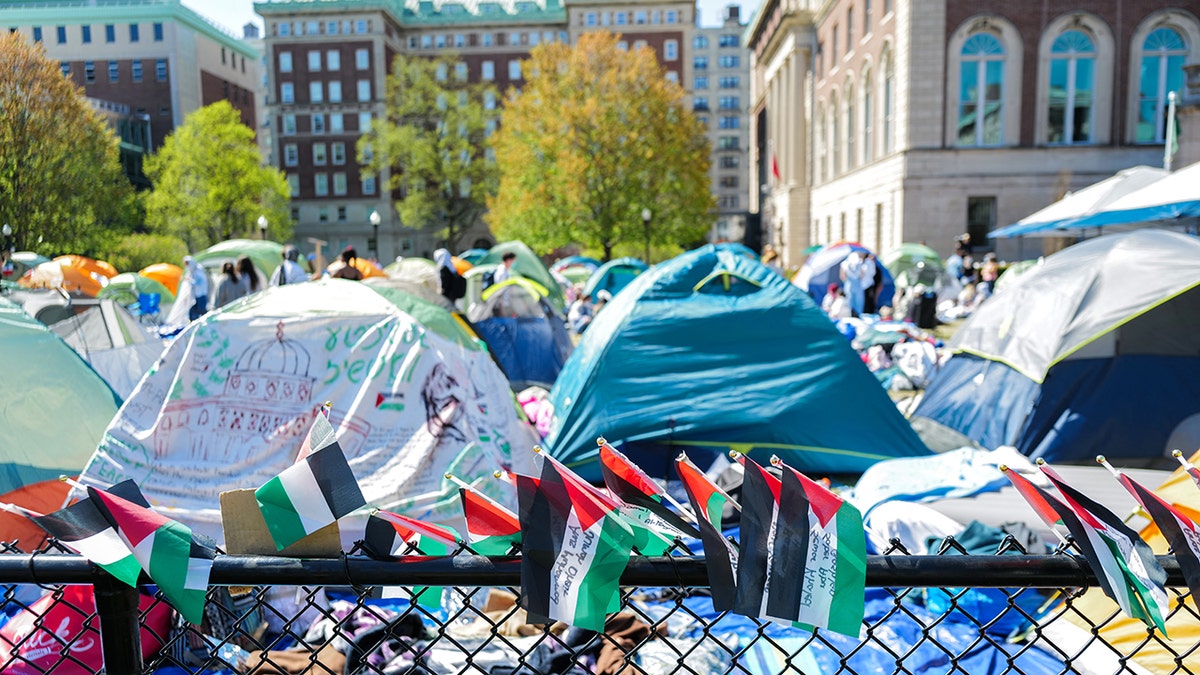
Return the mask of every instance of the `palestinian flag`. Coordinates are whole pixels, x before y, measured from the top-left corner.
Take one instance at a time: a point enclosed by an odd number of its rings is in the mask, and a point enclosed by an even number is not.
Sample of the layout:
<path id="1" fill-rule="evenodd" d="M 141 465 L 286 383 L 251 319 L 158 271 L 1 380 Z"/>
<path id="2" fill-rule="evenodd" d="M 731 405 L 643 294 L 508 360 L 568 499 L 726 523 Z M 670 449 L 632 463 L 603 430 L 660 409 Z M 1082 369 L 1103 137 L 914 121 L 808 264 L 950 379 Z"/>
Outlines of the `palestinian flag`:
<path id="1" fill-rule="evenodd" d="M 1141 620 L 1149 626 L 1156 627 L 1166 635 L 1164 620 L 1168 610 L 1168 597 L 1164 586 L 1167 576 L 1148 545 L 1130 528 L 1111 512 L 1065 483 L 1050 467 L 1039 461 L 1039 467 L 1064 498 L 1064 502 L 1050 502 L 1070 532 L 1099 579 L 1104 590 L 1121 608 L 1127 616 Z"/>
<path id="2" fill-rule="evenodd" d="M 132 552 L 140 566 L 186 620 L 196 625 L 202 621 L 209 578 L 215 551 L 197 543 L 188 527 L 120 496 L 88 487 L 88 496 Z"/>
<path id="3" fill-rule="evenodd" d="M 365 499 L 339 444 L 334 440 L 329 445 L 298 461 L 255 491 L 256 500 L 277 548 L 281 550 L 365 505 Z"/>
<path id="4" fill-rule="evenodd" d="M 1016 471 L 1004 465 L 1000 465 L 999 469 L 1004 473 L 1017 491 L 1030 506 L 1044 523 L 1053 531 L 1056 523 L 1061 522 L 1060 512 L 1065 506 Z"/>
<path id="5" fill-rule="evenodd" d="M 1194 605 L 1200 609 L 1200 525 L 1169 503 L 1122 472 L 1116 471 L 1118 480 L 1151 517 L 1169 544 L 1180 565 Z"/>
<path id="6" fill-rule="evenodd" d="M 611 493 L 629 505 L 644 508 L 668 523 L 672 528 L 693 538 L 699 538 L 701 534 L 697 527 L 666 506 L 663 502 L 666 495 L 663 489 L 625 456 L 602 439 L 598 439 L 600 464 L 605 485 Z"/>
<path id="7" fill-rule="evenodd" d="M 723 536 L 723 511 L 728 498 L 682 453 L 676 460 L 676 470 L 687 493 L 693 512 L 697 515 L 714 609 L 725 612 L 733 607 L 738 561 L 738 549 L 730 540 Z"/>
<path id="8" fill-rule="evenodd" d="M 476 554 L 490 556 L 500 556 L 507 555 L 515 544 L 519 544 L 522 538 L 519 518 L 505 507 L 473 489 L 460 488 L 459 493 L 464 513 L 468 545 Z"/>
<path id="9" fill-rule="evenodd" d="M 136 587 L 142 568 L 130 549 L 92 500 L 86 498 L 51 514 L 27 517 L 51 536 L 131 587 Z"/>
<path id="10" fill-rule="evenodd" d="M 527 612 L 530 624 L 557 621 L 603 633 L 607 615 L 620 608 L 619 580 L 629 560 L 634 535 L 613 504 L 598 498 L 594 490 L 584 489 L 573 475 L 560 473 L 556 462 L 545 461 L 539 481 L 526 476 L 515 475 L 520 506 L 519 516 L 523 531 L 521 605 Z"/>
<path id="11" fill-rule="evenodd" d="M 369 554 L 379 558 L 410 555 L 427 556 L 450 556 L 459 549 L 459 537 L 453 530 L 386 511 L 377 511 L 369 517 L 363 543 Z M 444 587 L 414 587 L 412 597 L 418 604 L 433 608 L 440 608 Z M 385 597 L 392 595 L 385 590 Z"/>
<path id="12" fill-rule="evenodd" d="M 1191 477 L 1199 489 L 1200 487 L 1200 468 L 1197 468 L 1189 459 L 1185 459 L 1179 450 L 1174 450 L 1172 453 L 1173 455 Z M 1193 458 L 1200 454 L 1199 451 Z"/>
<path id="13" fill-rule="evenodd" d="M 774 543 L 779 522 L 781 481 L 748 457 L 738 456 L 744 468 L 741 498 L 742 514 L 740 525 L 740 556 L 737 568 L 737 578 L 732 611 L 753 618 L 766 615 L 766 600 L 769 595 L 771 582 L 780 575 L 777 569 L 773 575 Z M 792 580 L 780 579 L 783 585 L 793 584 L 802 577 L 803 567 L 792 571 Z M 785 517 L 785 525 L 790 521 Z M 799 542 L 797 534 L 794 539 Z"/>
<path id="14" fill-rule="evenodd" d="M 779 462 L 782 473 L 778 518 L 781 522 L 775 527 L 774 554 L 770 592 L 766 604 L 768 617 L 806 626 L 822 628 L 853 637 L 859 636 L 864 615 L 866 568 L 865 532 L 859 511 L 826 488 L 794 469 Z"/>
<path id="15" fill-rule="evenodd" d="M 296 460 L 297 462 L 320 450 L 336 442 L 336 432 L 329 421 L 328 416 L 332 406 L 332 402 L 326 402 L 318 410 L 312 425 L 298 453 Z"/>

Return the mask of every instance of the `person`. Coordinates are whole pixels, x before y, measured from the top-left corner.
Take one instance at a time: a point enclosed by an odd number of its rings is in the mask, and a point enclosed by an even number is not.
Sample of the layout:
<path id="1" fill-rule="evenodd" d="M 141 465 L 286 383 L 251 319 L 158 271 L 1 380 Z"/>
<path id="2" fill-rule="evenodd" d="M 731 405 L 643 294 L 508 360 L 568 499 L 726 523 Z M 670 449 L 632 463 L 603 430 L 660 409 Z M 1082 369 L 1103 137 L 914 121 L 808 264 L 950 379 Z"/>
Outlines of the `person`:
<path id="1" fill-rule="evenodd" d="M 840 289 L 840 285 L 836 283 L 830 283 L 827 287 L 827 291 L 820 303 L 822 311 L 829 315 L 831 305 L 838 296 Z"/>
<path id="2" fill-rule="evenodd" d="M 298 249 L 292 245 L 288 245 L 283 248 L 282 256 L 283 260 L 273 273 L 268 285 L 273 287 L 290 284 L 300 283 L 308 280 L 308 275 L 297 262 L 299 255 Z"/>
<path id="3" fill-rule="evenodd" d="M 586 329 L 592 320 L 594 315 L 594 311 L 591 300 L 591 296 L 587 294 L 581 294 L 581 296 L 573 302 L 568 311 L 568 322 L 572 330 L 577 334 L 582 334 Z"/>
<path id="4" fill-rule="evenodd" d="M 225 262 L 222 267 L 222 275 L 217 284 L 214 304 L 214 308 L 222 307 L 245 295 L 247 287 L 239 277 L 233 262 Z"/>
<path id="5" fill-rule="evenodd" d="M 207 274 L 203 267 L 191 256 L 185 256 L 183 260 L 185 268 L 185 278 L 189 282 L 194 302 L 189 309 L 188 318 L 193 321 L 201 317 L 207 311 L 209 284 Z"/>
<path id="6" fill-rule="evenodd" d="M 848 300 L 853 316 L 860 316 L 864 309 L 864 294 L 865 290 L 864 277 L 864 255 L 859 251 L 853 251 L 841 264 L 839 272 L 842 282 L 842 291 Z"/>
<path id="7" fill-rule="evenodd" d="M 980 281 L 978 290 L 983 292 L 985 297 L 989 297 L 995 291 L 995 283 L 999 275 L 1000 269 L 995 252 L 990 252 L 985 255 L 984 260 L 979 272 Z"/>
<path id="8" fill-rule="evenodd" d="M 332 277 L 350 280 L 360 281 L 364 278 L 362 272 L 353 264 L 357 258 L 357 252 L 351 247 L 347 247 L 340 255 L 335 269 L 331 270 L 330 275 Z"/>
<path id="9" fill-rule="evenodd" d="M 779 256 L 777 252 L 771 244 L 765 244 L 761 258 L 761 262 L 765 265 L 781 275 L 783 274 L 783 270 L 779 262 Z"/>
<path id="10" fill-rule="evenodd" d="M 256 292 L 260 290 L 261 282 L 256 268 L 251 260 L 248 256 L 243 255 L 236 260 L 235 267 L 244 296 Z"/>
<path id="11" fill-rule="evenodd" d="M 453 263 L 451 253 L 446 249 L 440 248 L 434 251 L 434 259 L 437 264 L 439 273 L 440 288 L 442 295 L 452 302 L 464 297 L 466 292 L 466 280 L 458 272 Z"/>
<path id="12" fill-rule="evenodd" d="M 498 284 L 510 278 L 515 274 L 512 270 L 516 260 L 516 253 L 509 251 L 502 256 L 502 264 L 495 269 L 492 278 L 492 284 Z"/>
<path id="13" fill-rule="evenodd" d="M 830 318 L 835 321 L 851 317 L 851 308 L 850 303 L 843 289 L 835 284 L 831 284 L 832 291 L 826 297 L 827 303 L 823 301 L 822 308 Z"/>
<path id="14" fill-rule="evenodd" d="M 612 300 L 612 294 L 607 290 L 601 290 L 596 293 L 597 301 L 593 308 L 593 318 L 606 306 L 608 302 Z"/>
<path id="15" fill-rule="evenodd" d="M 882 273 L 875 257 L 874 253 L 867 252 L 864 257 L 861 275 L 864 296 L 863 309 L 863 314 L 875 314 L 878 308 L 876 298 L 882 281 Z M 878 281 L 880 286 L 876 286 Z"/>

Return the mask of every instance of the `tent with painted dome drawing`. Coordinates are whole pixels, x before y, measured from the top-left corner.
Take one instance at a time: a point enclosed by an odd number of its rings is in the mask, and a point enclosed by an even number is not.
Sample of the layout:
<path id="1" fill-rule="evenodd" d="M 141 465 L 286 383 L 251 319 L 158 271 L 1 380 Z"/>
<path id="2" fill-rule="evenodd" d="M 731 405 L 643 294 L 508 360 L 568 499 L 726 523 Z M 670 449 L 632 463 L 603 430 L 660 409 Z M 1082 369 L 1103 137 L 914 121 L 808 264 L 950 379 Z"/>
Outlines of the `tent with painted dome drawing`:
<path id="1" fill-rule="evenodd" d="M 369 504 L 444 523 L 458 517 L 457 488 L 443 479 L 448 470 L 466 481 L 531 458 L 538 434 L 517 415 L 507 380 L 468 327 L 445 309 L 392 288 L 336 279 L 272 288 L 246 297 L 189 324 L 164 353 L 156 370 L 146 376 L 112 421 L 80 480 L 102 487 L 132 477 L 150 501 L 194 529 L 221 540 L 220 492 L 260 486 L 292 463 L 319 407 L 331 401 L 330 419 Z M 490 479 L 479 484 L 499 499 L 513 502 L 511 492 Z"/>

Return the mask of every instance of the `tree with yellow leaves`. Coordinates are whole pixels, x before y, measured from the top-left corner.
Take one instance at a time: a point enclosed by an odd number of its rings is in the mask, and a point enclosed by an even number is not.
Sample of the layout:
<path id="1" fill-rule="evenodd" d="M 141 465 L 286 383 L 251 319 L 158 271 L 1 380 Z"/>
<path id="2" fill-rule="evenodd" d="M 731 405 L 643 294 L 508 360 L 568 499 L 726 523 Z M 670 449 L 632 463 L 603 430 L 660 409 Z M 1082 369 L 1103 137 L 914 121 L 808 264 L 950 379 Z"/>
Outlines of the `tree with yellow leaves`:
<path id="1" fill-rule="evenodd" d="M 711 224 L 714 205 L 708 176 L 710 148 L 702 127 L 685 105 L 685 93 L 678 84 L 668 81 L 651 48 L 628 51 L 618 48 L 618 36 L 605 32 L 583 34 L 575 46 L 552 42 L 535 48 L 523 66 L 529 77 L 522 91 L 510 92 L 493 145 L 501 177 L 499 191 L 489 202 L 488 224 L 500 239 L 521 239 L 536 250 L 548 250 L 574 243 L 601 250 L 607 260 L 616 247 L 650 250 L 651 245 L 690 245 L 701 240 Z"/>

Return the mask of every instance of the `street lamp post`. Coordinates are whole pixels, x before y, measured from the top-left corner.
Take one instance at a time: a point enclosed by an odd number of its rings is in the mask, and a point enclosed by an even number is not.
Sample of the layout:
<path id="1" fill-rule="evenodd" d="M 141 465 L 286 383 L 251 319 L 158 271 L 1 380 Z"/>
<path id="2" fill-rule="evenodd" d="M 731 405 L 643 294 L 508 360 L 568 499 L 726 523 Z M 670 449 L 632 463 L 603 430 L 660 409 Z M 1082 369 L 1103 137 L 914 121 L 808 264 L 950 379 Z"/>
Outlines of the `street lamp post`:
<path id="1" fill-rule="evenodd" d="M 650 262 L 650 245 L 651 239 L 650 232 L 650 228 L 652 217 L 652 211 L 648 208 L 643 208 L 641 212 L 641 216 L 644 227 L 645 237 L 645 261 L 648 265 Z"/>
<path id="2" fill-rule="evenodd" d="M 8 267 L 13 247 L 11 241 L 13 230 L 9 224 L 5 223 L 0 230 L 3 236 L 3 250 L 0 250 L 0 273 L 5 274 L 9 273 Z"/>
<path id="3" fill-rule="evenodd" d="M 260 215 L 257 219 L 257 223 L 260 233 L 260 237 L 262 240 L 266 240 L 266 235 L 268 227 L 268 220 L 264 215 Z"/>
<path id="4" fill-rule="evenodd" d="M 370 224 L 372 225 L 373 230 L 372 247 L 371 245 L 372 252 L 375 258 L 379 257 L 378 235 L 380 226 L 382 219 L 378 211 L 373 209 L 369 217 Z"/>

